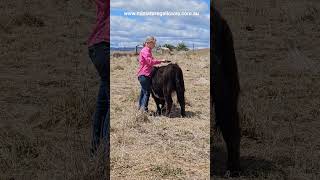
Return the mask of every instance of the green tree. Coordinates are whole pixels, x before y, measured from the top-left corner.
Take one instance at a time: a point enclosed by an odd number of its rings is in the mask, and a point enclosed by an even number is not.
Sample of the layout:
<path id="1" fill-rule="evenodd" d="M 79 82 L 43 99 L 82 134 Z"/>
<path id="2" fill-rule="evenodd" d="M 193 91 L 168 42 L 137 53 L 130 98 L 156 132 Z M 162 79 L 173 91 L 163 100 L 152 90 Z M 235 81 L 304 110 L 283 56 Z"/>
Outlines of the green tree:
<path id="1" fill-rule="evenodd" d="M 173 45 L 169 44 L 165 44 L 161 47 L 165 47 L 170 49 L 170 51 L 173 51 L 176 47 Z"/>
<path id="2" fill-rule="evenodd" d="M 183 43 L 179 43 L 176 48 L 178 51 L 188 51 L 189 50 L 187 46 L 182 42 Z"/>

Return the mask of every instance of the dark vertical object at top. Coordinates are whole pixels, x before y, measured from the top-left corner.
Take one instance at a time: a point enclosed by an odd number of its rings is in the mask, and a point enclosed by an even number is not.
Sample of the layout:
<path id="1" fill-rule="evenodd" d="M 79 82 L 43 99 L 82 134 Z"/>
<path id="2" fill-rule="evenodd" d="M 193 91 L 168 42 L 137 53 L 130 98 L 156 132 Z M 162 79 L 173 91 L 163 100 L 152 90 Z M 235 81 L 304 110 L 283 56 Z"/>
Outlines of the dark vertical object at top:
<path id="1" fill-rule="evenodd" d="M 134 54 L 138 55 L 138 46 L 140 45 L 136 45 L 136 53 Z"/>
<path id="2" fill-rule="evenodd" d="M 210 102 L 211 112 L 213 112 L 213 106 L 215 113 L 215 123 L 211 115 L 211 125 L 215 124 L 215 127 L 221 131 L 226 145 L 228 154 L 227 169 L 231 174 L 232 176 L 237 175 L 240 170 L 240 130 L 238 110 L 237 106 L 238 104 L 238 97 L 240 89 L 236 59 L 234 50 L 232 33 L 226 21 L 222 18 L 220 14 L 214 7 L 214 6 L 211 0 L 210 13 L 211 18 L 210 23 L 210 55 L 211 53 L 210 62 Z M 221 166 L 221 165 L 213 163 L 213 157 L 215 154 L 211 153 L 210 161 L 211 163 L 210 176 L 212 176 L 216 166 Z M 209 143 L 214 143 L 211 138 Z M 210 152 L 214 152 L 212 148 Z"/>

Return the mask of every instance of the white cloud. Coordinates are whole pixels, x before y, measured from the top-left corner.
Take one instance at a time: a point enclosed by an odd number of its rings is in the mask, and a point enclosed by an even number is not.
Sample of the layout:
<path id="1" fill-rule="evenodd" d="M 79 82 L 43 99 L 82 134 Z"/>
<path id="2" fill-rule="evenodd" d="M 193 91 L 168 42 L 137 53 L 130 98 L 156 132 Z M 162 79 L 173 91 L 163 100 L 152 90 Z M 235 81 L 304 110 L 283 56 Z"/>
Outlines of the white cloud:
<path id="1" fill-rule="evenodd" d="M 149 16 L 133 18 L 129 16 L 115 16 L 111 15 L 111 46 L 122 47 L 132 47 L 143 42 L 146 36 L 152 35 L 156 37 L 158 44 L 163 44 L 165 43 L 176 44 L 182 41 L 191 47 L 193 43 L 196 47 L 209 47 L 210 27 L 210 15 L 207 13 L 200 14 L 200 16 L 164 16 L 160 18 L 159 16 Z M 168 10 L 180 10 L 184 8 L 188 8 L 193 11 L 206 11 L 208 5 L 202 1 L 198 0 L 191 0 L 186 3 L 180 0 L 164 0 L 157 2 L 149 0 L 133 0 L 127 3 L 129 1 L 119 0 L 119 1 L 111 0 L 111 8 L 117 8 L 135 10 L 143 10 L 141 8 L 151 8 L 151 10 L 159 11 Z"/>
<path id="2" fill-rule="evenodd" d="M 209 44 L 210 29 L 209 28 L 209 20 L 207 26 L 199 27 L 195 24 L 186 24 L 180 19 L 173 20 L 170 22 L 164 20 L 160 21 L 157 20 L 153 21 L 151 17 L 141 22 L 137 20 L 131 19 L 125 17 L 115 16 L 111 16 L 111 42 L 113 46 L 132 46 L 142 43 L 146 36 L 153 35 L 158 39 L 157 43 L 162 44 L 167 43 L 176 44 L 182 41 L 190 45 L 194 43 L 196 45 L 201 42 L 201 46 L 208 46 Z"/>

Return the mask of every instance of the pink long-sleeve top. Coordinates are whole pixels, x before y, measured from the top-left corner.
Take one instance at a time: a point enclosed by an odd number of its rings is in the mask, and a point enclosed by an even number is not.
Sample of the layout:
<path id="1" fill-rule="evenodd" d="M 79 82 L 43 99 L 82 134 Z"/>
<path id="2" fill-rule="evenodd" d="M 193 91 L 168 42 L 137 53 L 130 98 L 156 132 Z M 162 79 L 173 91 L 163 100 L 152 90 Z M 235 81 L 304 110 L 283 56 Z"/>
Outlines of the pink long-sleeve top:
<path id="1" fill-rule="evenodd" d="M 137 75 L 139 76 L 142 75 L 150 77 L 151 72 L 153 65 L 160 64 L 161 62 L 153 57 L 152 54 L 151 48 L 150 48 L 146 46 L 140 51 L 139 58 L 139 64 L 140 64 Z"/>
<path id="2" fill-rule="evenodd" d="M 88 45 L 89 47 L 95 44 L 102 42 L 110 42 L 110 33 L 109 35 L 110 27 L 110 1 L 106 0 L 95 0 L 96 6 L 96 23 L 89 38 L 88 39 Z"/>

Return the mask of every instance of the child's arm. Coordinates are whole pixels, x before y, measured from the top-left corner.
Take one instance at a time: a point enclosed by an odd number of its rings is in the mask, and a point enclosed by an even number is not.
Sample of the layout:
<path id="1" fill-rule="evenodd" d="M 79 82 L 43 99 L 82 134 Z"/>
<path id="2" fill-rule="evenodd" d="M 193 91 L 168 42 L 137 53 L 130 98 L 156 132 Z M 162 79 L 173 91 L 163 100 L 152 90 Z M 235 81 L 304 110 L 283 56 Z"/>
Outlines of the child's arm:
<path id="1" fill-rule="evenodd" d="M 147 64 L 151 66 L 158 64 L 159 64 L 163 61 L 158 60 L 154 58 L 153 57 L 151 53 L 147 51 L 144 51 L 142 55 L 144 58 Z"/>

